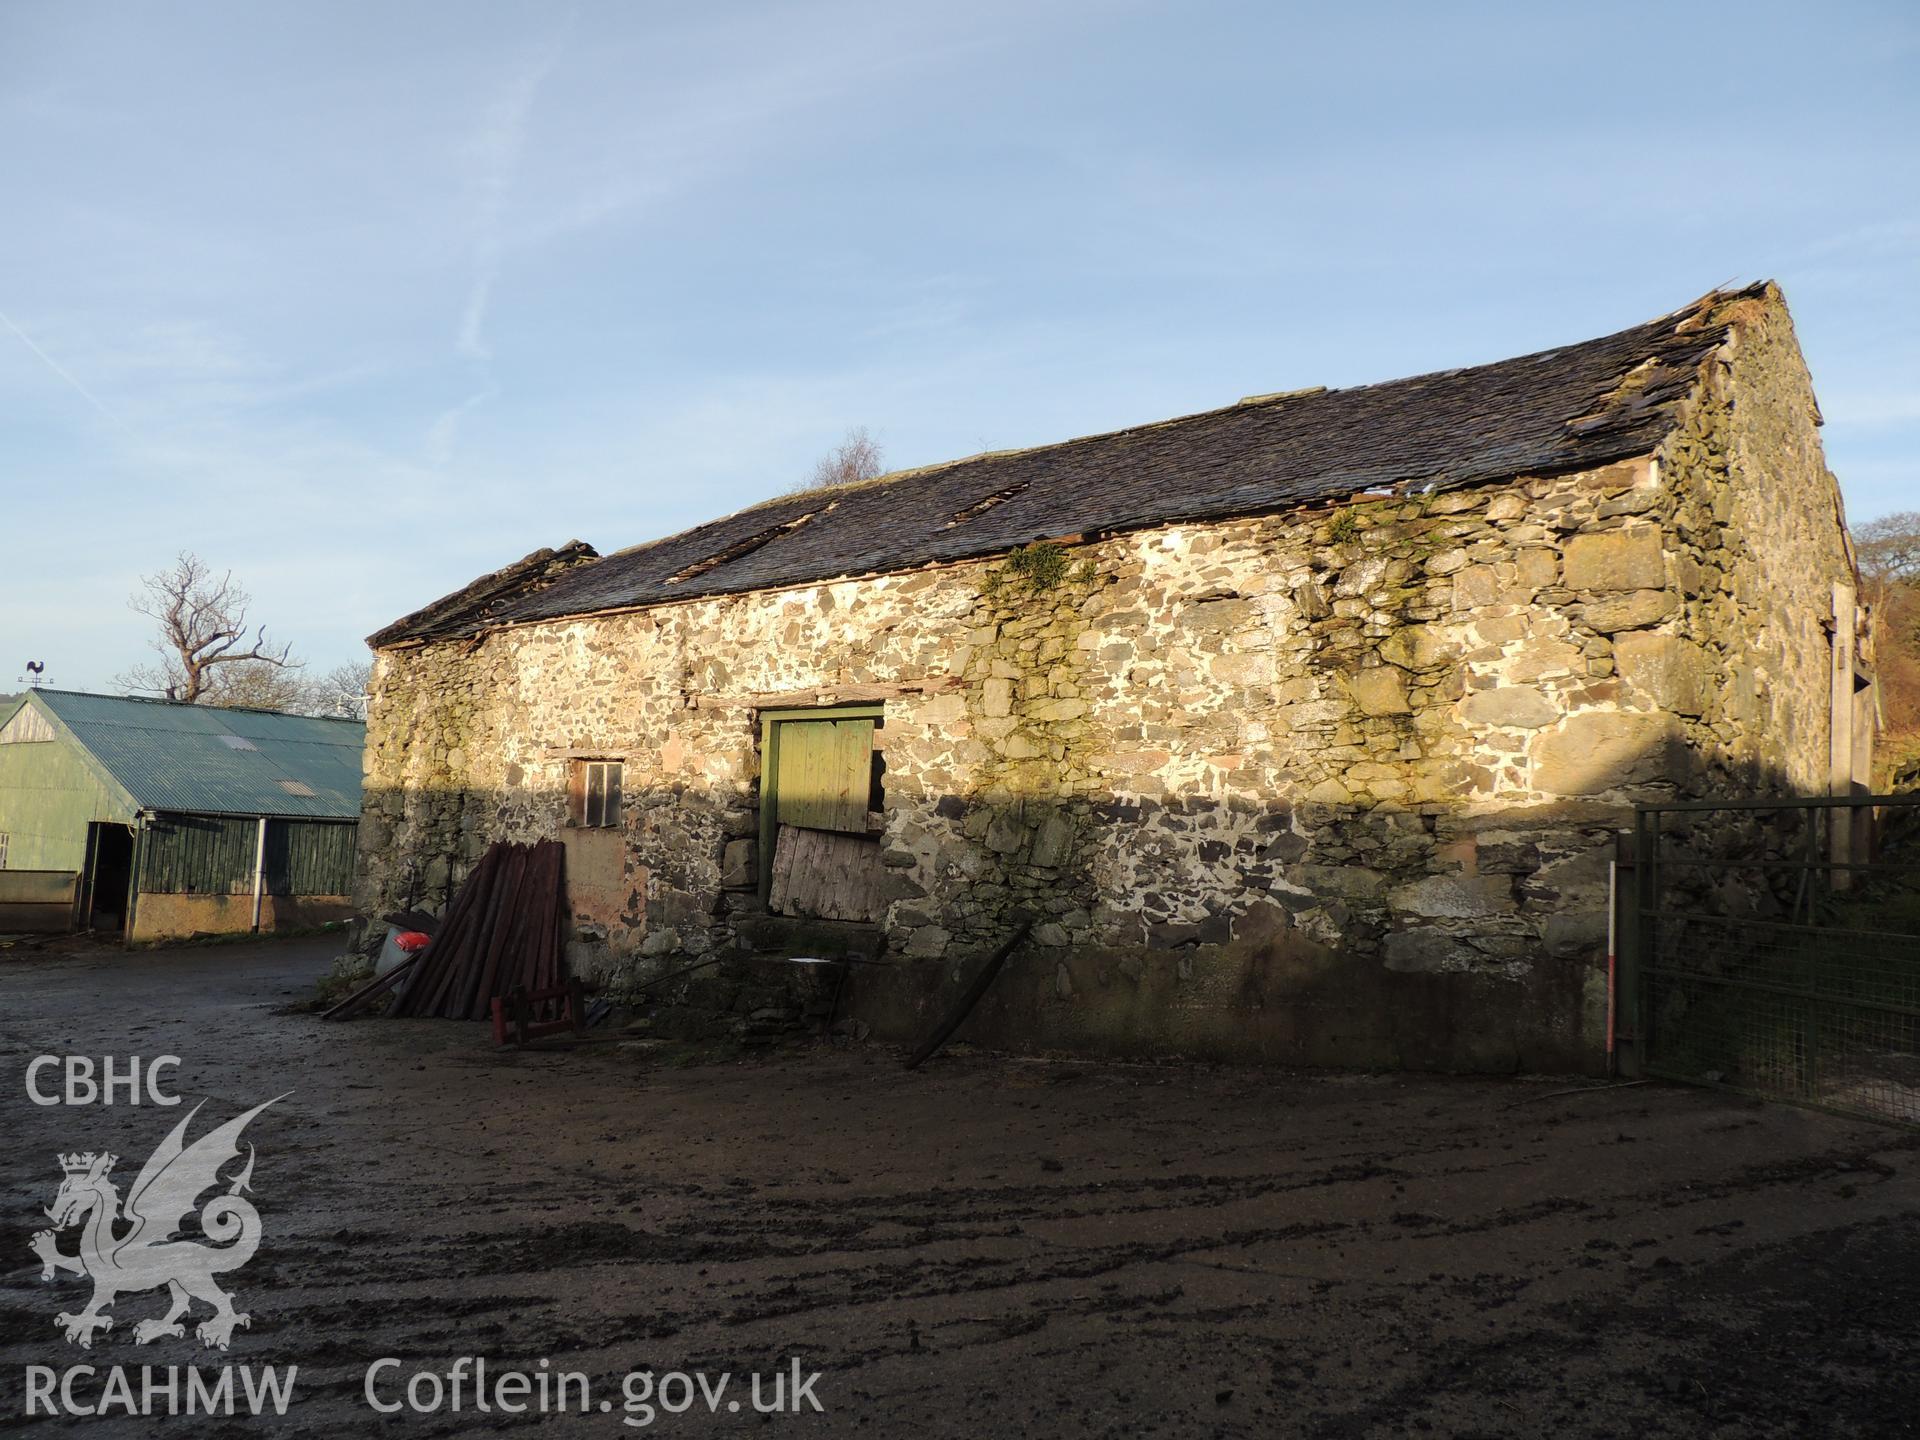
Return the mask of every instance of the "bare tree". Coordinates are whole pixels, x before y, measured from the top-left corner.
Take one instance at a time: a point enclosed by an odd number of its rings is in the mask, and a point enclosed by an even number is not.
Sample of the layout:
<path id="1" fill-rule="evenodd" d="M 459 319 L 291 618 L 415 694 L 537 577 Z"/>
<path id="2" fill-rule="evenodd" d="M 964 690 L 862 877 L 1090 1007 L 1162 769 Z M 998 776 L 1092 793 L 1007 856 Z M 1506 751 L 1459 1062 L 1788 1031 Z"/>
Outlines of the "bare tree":
<path id="1" fill-rule="evenodd" d="M 218 669 L 198 703 L 211 706 L 305 713 L 309 711 L 312 688 L 293 667 L 276 665 L 260 659 L 247 659 Z"/>
<path id="2" fill-rule="evenodd" d="M 249 633 L 247 611 L 252 599 L 227 573 L 215 578 L 210 568 L 191 552 L 182 552 L 168 569 L 143 577 L 141 590 L 128 601 L 132 609 L 157 621 L 161 632 L 152 645 L 161 658 L 159 664 L 139 667 L 117 678 L 124 687 L 191 703 L 215 703 L 215 693 L 223 687 L 226 671 L 240 665 L 256 665 L 267 670 L 296 670 L 301 664 L 291 658 L 289 646 L 269 643 L 263 625 Z"/>
<path id="3" fill-rule="evenodd" d="M 365 719 L 366 695 L 372 669 L 368 663 L 344 664 L 316 677 L 308 678 L 290 666 L 276 666 L 263 660 L 251 659 L 220 668 L 200 703 L 219 707 L 260 709 L 327 718 Z"/>
<path id="4" fill-rule="evenodd" d="M 817 462 L 810 477 L 793 488 L 796 492 L 842 486 L 876 478 L 885 472 L 884 458 L 880 447 L 863 426 L 848 431 L 842 443 Z"/>
<path id="5" fill-rule="evenodd" d="M 371 664 L 365 661 L 340 664 L 307 684 L 301 707 L 307 713 L 320 716 L 365 720 L 366 716 L 368 691 L 371 679 Z"/>
<path id="6" fill-rule="evenodd" d="M 1855 548 L 1872 615 L 1876 669 L 1884 728 L 1878 766 L 1884 788 L 1898 788 L 1920 773 L 1920 511 L 1893 513 L 1862 524 L 1854 532 Z"/>
<path id="7" fill-rule="evenodd" d="M 1920 584 L 1920 512 L 1906 511 L 1882 516 L 1859 526 L 1854 533 L 1856 553 L 1863 577 L 1875 588 L 1877 599 L 1883 599 L 1890 584 Z"/>

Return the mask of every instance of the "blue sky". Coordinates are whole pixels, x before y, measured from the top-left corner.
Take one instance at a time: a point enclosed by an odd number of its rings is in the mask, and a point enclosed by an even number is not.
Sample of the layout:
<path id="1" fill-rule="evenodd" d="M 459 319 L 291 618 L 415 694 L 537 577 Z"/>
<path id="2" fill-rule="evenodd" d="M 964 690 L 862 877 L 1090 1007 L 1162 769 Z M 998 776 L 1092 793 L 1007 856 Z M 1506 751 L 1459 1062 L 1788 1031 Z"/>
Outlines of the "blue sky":
<path id="1" fill-rule="evenodd" d="M 0 690 L 35 656 L 59 685 L 94 689 L 141 656 L 146 632 L 123 603 L 140 576 L 186 545 L 245 581 L 261 618 L 320 669 L 360 654 L 360 636 L 486 569 L 575 535 L 612 550 L 784 490 L 853 425 L 867 425 L 896 467 L 1063 438 L 1309 384 L 1357 384 L 1549 347 L 1637 324 L 1723 283 L 1774 277 L 1785 287 L 1827 417 L 1826 444 L 1855 520 L 1920 503 L 1920 7 L 1883 5 L 744 4 L 133 4 L 0 1 L 0 467 L 9 583 L 0 602 Z"/>

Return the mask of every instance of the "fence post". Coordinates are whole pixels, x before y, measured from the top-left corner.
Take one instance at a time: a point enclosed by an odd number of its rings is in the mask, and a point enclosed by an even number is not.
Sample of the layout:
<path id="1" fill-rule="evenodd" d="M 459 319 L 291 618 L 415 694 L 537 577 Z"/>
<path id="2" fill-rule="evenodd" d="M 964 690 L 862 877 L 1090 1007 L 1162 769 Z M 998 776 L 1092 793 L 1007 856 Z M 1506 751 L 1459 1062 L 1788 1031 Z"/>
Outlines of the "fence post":
<path id="1" fill-rule="evenodd" d="M 1805 984 L 1798 1041 L 1802 1060 L 1799 1076 L 1801 1094 L 1808 1099 L 1815 1099 L 1820 1092 L 1819 1064 L 1821 991 L 1820 971 L 1827 962 L 1820 943 L 1816 941 Z M 1834 822 L 1840 811 L 1827 807 L 1807 809 L 1809 828 L 1807 847 L 1810 859 L 1817 860 L 1823 849 L 1843 862 L 1845 856 L 1835 855 L 1840 833 Z M 1823 881 L 1831 895 L 1836 877 L 1850 872 L 1833 871 L 1820 867 L 1811 870 L 1805 921 L 1811 932 L 1817 927 L 1823 912 L 1820 893 Z M 1824 846 L 1820 831 L 1824 820 L 1826 831 Z"/>
<path id="2" fill-rule="evenodd" d="M 1607 982 L 1605 1051 L 1607 1075 L 1611 1078 L 1619 1073 L 1623 1001 L 1628 992 L 1628 955 L 1632 946 L 1624 901 L 1632 882 L 1632 866 L 1628 833 L 1617 829 L 1614 834 L 1613 855 L 1609 868 L 1606 973 Z"/>
<path id="3" fill-rule="evenodd" d="M 1633 879 L 1630 923 L 1624 930 L 1632 939 L 1625 958 L 1624 993 L 1629 1003 L 1624 1007 L 1632 1025 L 1630 1063 L 1622 1066 L 1622 1073 L 1635 1077 L 1646 1074 L 1652 1059 L 1651 974 L 1656 962 L 1658 858 L 1658 813 L 1637 807 L 1632 846 Z"/>

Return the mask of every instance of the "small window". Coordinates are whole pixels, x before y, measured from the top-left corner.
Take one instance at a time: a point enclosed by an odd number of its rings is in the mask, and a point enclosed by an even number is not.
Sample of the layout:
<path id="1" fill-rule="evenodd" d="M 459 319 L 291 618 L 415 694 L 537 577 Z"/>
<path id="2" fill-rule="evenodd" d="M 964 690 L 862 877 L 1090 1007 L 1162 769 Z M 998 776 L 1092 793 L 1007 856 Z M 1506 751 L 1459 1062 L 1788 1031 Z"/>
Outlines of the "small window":
<path id="1" fill-rule="evenodd" d="M 575 761 L 571 784 L 572 806 L 572 823 L 579 826 L 601 828 L 619 826 L 621 818 L 622 764 L 617 761 Z"/>
<path id="2" fill-rule="evenodd" d="M 7 833 L 0 831 L 0 870 L 7 869 L 7 860 L 9 837 Z"/>
<path id="3" fill-rule="evenodd" d="M 216 736 L 219 742 L 236 751 L 255 751 L 259 748 L 251 739 L 237 734 L 223 733 Z"/>

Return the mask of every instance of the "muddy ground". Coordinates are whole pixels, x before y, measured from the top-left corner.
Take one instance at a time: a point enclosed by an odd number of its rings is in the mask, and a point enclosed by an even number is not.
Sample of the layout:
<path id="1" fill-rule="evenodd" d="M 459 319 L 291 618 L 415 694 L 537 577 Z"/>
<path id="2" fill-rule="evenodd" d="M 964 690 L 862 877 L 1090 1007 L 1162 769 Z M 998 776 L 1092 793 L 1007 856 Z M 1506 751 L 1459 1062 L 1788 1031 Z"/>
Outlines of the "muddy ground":
<path id="1" fill-rule="evenodd" d="M 637 1049 L 496 1056 L 482 1027 L 438 1021 L 327 1023 L 277 1009 L 305 993 L 337 947 L 323 940 L 165 952 L 10 959 L 0 966 L 0 1112 L 6 1116 L 0 1305 L 0 1411 L 27 1434 L 430 1435 L 478 1432 L 624 1435 L 621 1376 L 633 1370 L 771 1373 L 802 1361 L 825 1413 L 768 1418 L 742 1409 L 655 1416 L 654 1434 L 780 1428 L 887 1435 L 1898 1435 L 1920 1429 L 1920 1136 L 1717 1094 L 1655 1085 L 1566 1095 L 1567 1080 L 1490 1081 L 1046 1062 L 961 1054 L 906 1075 L 890 1050 L 820 1048 L 747 1062 L 671 1067 Z M 119 1299 L 117 1327 L 88 1352 L 63 1341 L 52 1316 L 85 1300 L 77 1277 L 43 1285 L 28 1243 L 61 1179 L 57 1151 L 113 1148 L 127 1181 L 185 1109 L 36 1107 L 24 1095 L 26 1062 L 41 1054 L 182 1056 L 177 1090 L 207 1104 L 192 1133 L 288 1090 L 250 1129 L 265 1237 L 254 1261 L 227 1278 L 252 1321 L 223 1356 L 187 1338 L 135 1346 L 133 1323 L 165 1308 L 158 1291 Z M 27 1366 L 196 1366 L 298 1365 L 293 1402 L 282 1419 L 26 1418 Z M 416 1369 L 444 1374 L 459 1355 L 535 1372 L 540 1358 L 593 1379 L 589 1414 L 373 1413 L 362 1395 L 369 1362 L 395 1356 L 380 1398 L 397 1399 Z"/>

